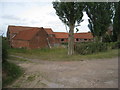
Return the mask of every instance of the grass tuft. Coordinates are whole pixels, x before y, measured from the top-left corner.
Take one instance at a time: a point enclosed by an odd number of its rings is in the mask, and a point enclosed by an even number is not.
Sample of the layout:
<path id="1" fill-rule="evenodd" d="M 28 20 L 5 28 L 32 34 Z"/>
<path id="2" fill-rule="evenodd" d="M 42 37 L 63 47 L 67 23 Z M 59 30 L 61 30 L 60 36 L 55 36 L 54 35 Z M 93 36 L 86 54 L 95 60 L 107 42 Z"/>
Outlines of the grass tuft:
<path id="1" fill-rule="evenodd" d="M 117 57 L 118 55 L 118 49 L 109 50 L 104 52 L 101 52 L 93 54 L 85 55 L 75 54 L 71 56 L 68 56 L 67 53 L 67 49 L 65 48 L 56 48 L 48 49 L 50 48 L 47 48 L 43 49 L 34 49 L 30 50 L 24 49 L 10 49 L 9 52 L 11 54 L 21 56 L 26 58 L 35 59 L 45 60 L 54 61 L 72 61 L 76 60 L 79 61 L 77 60 L 90 59 L 97 59 L 108 58 Z"/>
<path id="2" fill-rule="evenodd" d="M 2 83 L 3 87 L 11 83 L 15 80 L 22 75 L 23 72 L 21 68 L 15 64 L 7 61 L 2 64 L 2 68 L 3 74 L 2 79 L 3 85 Z"/>

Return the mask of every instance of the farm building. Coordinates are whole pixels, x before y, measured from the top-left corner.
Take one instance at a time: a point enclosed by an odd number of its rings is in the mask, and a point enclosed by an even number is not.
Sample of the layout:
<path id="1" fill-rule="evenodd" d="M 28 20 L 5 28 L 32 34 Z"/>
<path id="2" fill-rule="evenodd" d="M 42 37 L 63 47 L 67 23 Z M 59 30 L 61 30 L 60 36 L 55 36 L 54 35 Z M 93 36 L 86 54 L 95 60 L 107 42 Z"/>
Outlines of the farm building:
<path id="1" fill-rule="evenodd" d="M 28 48 L 32 48 L 30 49 L 35 48 L 39 48 L 48 47 L 48 42 L 46 38 L 47 38 L 47 34 L 45 30 L 43 29 L 45 28 L 40 27 L 42 28 L 30 27 L 32 28 L 28 27 L 16 26 L 9 26 L 8 29 L 7 36 L 11 47 L 16 48 L 21 48 L 23 47 Z"/>
<path id="2" fill-rule="evenodd" d="M 33 29 L 33 27 L 27 27 L 21 26 L 14 26 L 10 25 L 9 27 L 8 25 L 7 37 L 9 41 L 9 43 L 12 47 L 12 41 L 14 37 L 18 34 L 19 34 L 20 31 Z M 36 27 L 34 27 L 34 28 L 38 28 Z"/>
<path id="3" fill-rule="evenodd" d="M 14 48 L 22 48 L 22 47 L 34 49 L 32 48 L 43 48 L 48 47 L 50 48 L 56 45 L 63 43 L 67 43 L 68 41 L 68 33 L 62 32 L 52 32 L 54 31 L 50 28 L 36 27 L 17 26 L 8 26 L 7 36 L 9 41 L 10 46 Z M 92 41 L 93 39 L 93 37 L 91 33 L 89 32 L 87 33 L 76 33 L 74 34 L 75 42 L 85 42 Z"/>
<path id="4" fill-rule="evenodd" d="M 53 30 L 50 28 L 44 28 L 44 29 L 47 33 L 47 39 L 49 47 L 53 47 L 55 45 L 56 41 L 56 40 Z"/>
<path id="5" fill-rule="evenodd" d="M 56 32 L 54 33 L 56 38 L 56 43 L 67 43 L 68 41 L 68 33 L 62 32 Z"/>
<path id="6" fill-rule="evenodd" d="M 93 35 L 89 32 L 87 33 L 76 33 L 74 34 L 75 42 L 86 42 L 93 41 Z"/>
<path id="7" fill-rule="evenodd" d="M 93 37 L 91 33 L 89 32 L 87 33 L 75 33 L 74 36 L 74 42 L 84 42 L 93 41 Z M 57 40 L 57 42 L 61 43 L 65 43 L 68 42 L 68 33 L 60 32 L 56 32 L 54 33 Z"/>

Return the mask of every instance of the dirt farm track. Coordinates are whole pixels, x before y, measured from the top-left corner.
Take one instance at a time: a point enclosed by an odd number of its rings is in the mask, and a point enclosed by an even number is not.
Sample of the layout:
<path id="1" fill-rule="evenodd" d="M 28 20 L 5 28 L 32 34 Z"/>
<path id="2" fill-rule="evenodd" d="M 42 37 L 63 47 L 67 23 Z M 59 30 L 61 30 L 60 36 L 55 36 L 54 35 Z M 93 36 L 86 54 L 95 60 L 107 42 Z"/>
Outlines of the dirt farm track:
<path id="1" fill-rule="evenodd" d="M 110 59 L 102 59 L 92 60 L 74 61 L 49 61 L 37 60 L 32 60 L 28 59 L 27 61 L 11 61 L 22 67 L 25 71 L 25 73 L 13 83 L 6 87 L 17 88 L 117 88 L 118 86 L 118 58 L 112 58 Z"/>

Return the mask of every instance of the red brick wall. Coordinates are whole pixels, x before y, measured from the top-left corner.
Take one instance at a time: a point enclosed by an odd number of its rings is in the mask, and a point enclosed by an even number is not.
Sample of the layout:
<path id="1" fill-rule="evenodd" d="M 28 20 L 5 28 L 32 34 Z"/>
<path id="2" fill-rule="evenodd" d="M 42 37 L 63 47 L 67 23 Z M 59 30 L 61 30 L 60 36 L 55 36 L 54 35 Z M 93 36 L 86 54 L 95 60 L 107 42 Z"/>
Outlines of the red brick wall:
<path id="1" fill-rule="evenodd" d="M 47 39 L 45 38 L 47 38 L 47 34 L 44 30 L 40 30 L 32 39 L 28 41 L 26 40 L 14 40 L 14 38 L 11 42 L 12 47 L 15 48 L 20 48 L 24 47 L 32 49 L 35 48 L 43 48 L 48 47 Z"/>
<path id="2" fill-rule="evenodd" d="M 29 47 L 29 41 L 17 40 L 12 40 L 11 42 L 11 46 L 14 48 L 20 48 L 25 47 Z"/>
<path id="3" fill-rule="evenodd" d="M 68 42 L 68 39 L 66 38 L 64 39 L 63 37 L 64 41 L 62 41 L 62 38 L 56 38 L 56 43 L 58 43 L 59 44 Z"/>
<path id="4" fill-rule="evenodd" d="M 67 37 L 66 39 L 65 37 L 64 41 L 61 41 L 62 38 L 56 38 L 56 43 L 60 44 L 63 43 L 67 43 L 68 41 Z M 93 41 L 92 39 L 86 39 L 86 40 L 78 38 L 78 41 L 77 41 L 75 37 L 74 42 L 86 42 Z"/>
<path id="5" fill-rule="evenodd" d="M 56 44 L 55 37 L 54 35 L 50 36 L 52 35 L 46 35 L 48 36 L 48 40 L 51 46 L 54 46 L 55 42 Z"/>
<path id="6" fill-rule="evenodd" d="M 40 30 L 33 38 L 34 39 L 30 40 L 29 45 L 30 48 L 43 48 L 48 47 L 47 39 L 45 38 L 47 38 L 47 34 L 44 30 Z"/>

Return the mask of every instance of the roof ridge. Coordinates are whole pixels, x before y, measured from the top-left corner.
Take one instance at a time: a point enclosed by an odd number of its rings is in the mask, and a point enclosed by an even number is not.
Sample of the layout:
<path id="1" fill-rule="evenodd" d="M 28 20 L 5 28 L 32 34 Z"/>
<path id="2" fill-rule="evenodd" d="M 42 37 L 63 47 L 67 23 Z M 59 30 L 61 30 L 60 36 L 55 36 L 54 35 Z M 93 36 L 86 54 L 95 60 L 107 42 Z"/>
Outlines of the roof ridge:
<path id="1" fill-rule="evenodd" d="M 44 28 L 42 27 L 37 27 L 25 26 L 18 26 L 12 25 L 8 25 L 8 27 L 18 27 L 29 28 Z"/>
<path id="2" fill-rule="evenodd" d="M 51 28 L 47 27 L 49 28 L 44 28 L 47 29 L 53 29 Z"/>
<path id="3" fill-rule="evenodd" d="M 56 33 L 68 33 L 66 32 L 53 32 Z"/>

